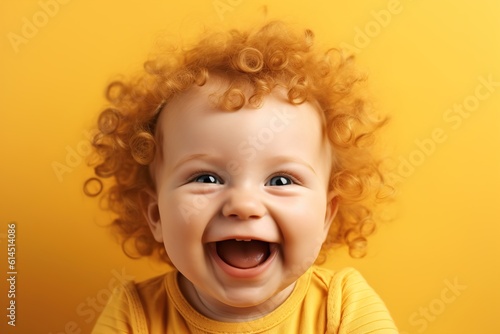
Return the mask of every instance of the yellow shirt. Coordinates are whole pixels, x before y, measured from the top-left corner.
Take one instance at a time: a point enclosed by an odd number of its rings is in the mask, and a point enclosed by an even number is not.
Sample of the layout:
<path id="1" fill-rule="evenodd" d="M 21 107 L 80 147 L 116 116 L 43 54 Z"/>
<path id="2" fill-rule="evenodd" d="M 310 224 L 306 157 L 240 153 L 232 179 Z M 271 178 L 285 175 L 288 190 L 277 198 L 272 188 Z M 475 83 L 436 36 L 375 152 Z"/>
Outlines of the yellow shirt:
<path id="1" fill-rule="evenodd" d="M 116 289 L 94 327 L 92 334 L 129 333 L 139 334 L 190 333 L 248 334 L 265 333 L 289 333 L 374 334 L 393 334 L 398 332 L 383 302 L 357 271 L 350 267 L 336 272 L 314 266 L 298 279 L 293 291 L 286 301 L 271 313 L 261 318 L 249 322 L 231 323 L 215 321 L 203 316 L 190 306 L 182 294 L 177 283 L 177 270 L 138 284 L 131 282 Z"/>

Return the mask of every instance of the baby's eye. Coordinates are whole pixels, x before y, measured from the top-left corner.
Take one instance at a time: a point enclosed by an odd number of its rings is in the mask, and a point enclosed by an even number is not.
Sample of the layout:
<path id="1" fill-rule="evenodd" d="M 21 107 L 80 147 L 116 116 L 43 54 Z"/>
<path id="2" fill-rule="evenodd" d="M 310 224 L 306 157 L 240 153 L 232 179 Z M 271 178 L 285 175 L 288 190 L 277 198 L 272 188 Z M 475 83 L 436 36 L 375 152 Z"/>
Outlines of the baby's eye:
<path id="1" fill-rule="evenodd" d="M 283 176 L 279 175 L 281 176 L 275 176 L 271 178 L 268 182 L 269 185 L 272 186 L 281 186 L 290 185 L 294 183 L 291 178 Z"/>
<path id="2" fill-rule="evenodd" d="M 203 183 L 220 184 L 221 184 L 220 180 L 216 177 L 212 175 L 208 174 L 197 175 L 193 180 L 193 182 Z"/>

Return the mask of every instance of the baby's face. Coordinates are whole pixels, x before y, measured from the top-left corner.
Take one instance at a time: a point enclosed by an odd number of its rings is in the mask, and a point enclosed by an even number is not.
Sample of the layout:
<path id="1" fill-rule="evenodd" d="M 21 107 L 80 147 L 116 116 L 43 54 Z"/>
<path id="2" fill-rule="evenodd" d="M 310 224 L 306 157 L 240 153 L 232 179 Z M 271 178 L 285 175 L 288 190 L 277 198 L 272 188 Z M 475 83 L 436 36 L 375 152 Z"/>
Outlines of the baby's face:
<path id="1" fill-rule="evenodd" d="M 203 305 L 227 310 L 259 306 L 262 311 L 268 302 L 270 310 L 287 297 L 293 288 L 293 284 L 314 262 L 325 238 L 335 211 L 327 185 L 329 179 L 331 159 L 321 133 L 321 121 L 313 106 L 307 102 L 296 107 L 290 104 L 277 92 L 267 97 L 261 109 L 247 107 L 235 112 L 220 111 L 209 103 L 209 96 L 215 89 L 209 81 L 205 86 L 192 88 L 169 103 L 160 116 L 157 130 L 162 132 L 162 157 L 157 156 L 152 169 L 155 177 L 158 215 L 151 214 L 152 230 L 156 240 L 164 242 L 169 259 L 186 279 L 181 285 L 186 298 L 194 303 L 199 298 Z"/>

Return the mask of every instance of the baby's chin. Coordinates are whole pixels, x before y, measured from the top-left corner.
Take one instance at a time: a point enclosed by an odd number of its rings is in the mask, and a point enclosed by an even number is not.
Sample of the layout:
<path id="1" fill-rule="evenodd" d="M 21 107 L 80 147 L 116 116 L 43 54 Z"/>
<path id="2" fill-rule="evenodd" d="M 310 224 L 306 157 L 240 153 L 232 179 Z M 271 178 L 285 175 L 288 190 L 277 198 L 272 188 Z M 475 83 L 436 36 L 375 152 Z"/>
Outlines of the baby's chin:
<path id="1" fill-rule="evenodd" d="M 284 302 L 289 297 L 295 286 L 294 282 L 286 284 L 284 279 L 275 276 L 257 285 L 247 284 L 220 284 L 215 277 L 205 279 L 203 283 L 196 286 L 186 277 L 181 274 L 179 276 L 179 286 L 185 298 L 193 308 L 203 315 L 214 320 L 226 322 L 239 322 L 248 321 L 260 318 L 273 311 Z M 210 280 L 214 284 L 208 284 Z"/>
<path id="2" fill-rule="evenodd" d="M 294 284 L 283 287 L 278 287 L 274 293 L 270 293 L 269 286 L 260 288 L 259 287 L 245 288 L 230 288 L 225 290 L 225 296 L 213 296 L 208 297 L 212 302 L 205 300 L 211 304 L 216 300 L 218 305 L 219 319 L 214 320 L 235 322 L 255 320 L 264 316 L 273 311 L 283 303 L 290 295 L 294 288 Z"/>

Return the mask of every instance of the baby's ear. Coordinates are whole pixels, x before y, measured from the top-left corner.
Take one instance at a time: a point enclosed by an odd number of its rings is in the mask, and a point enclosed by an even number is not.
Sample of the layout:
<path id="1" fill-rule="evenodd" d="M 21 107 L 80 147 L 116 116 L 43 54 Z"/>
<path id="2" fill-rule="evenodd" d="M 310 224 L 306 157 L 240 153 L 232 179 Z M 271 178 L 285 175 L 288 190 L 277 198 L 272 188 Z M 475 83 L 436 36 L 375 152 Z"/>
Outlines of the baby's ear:
<path id="1" fill-rule="evenodd" d="M 338 211 L 338 198 L 334 191 L 330 191 L 327 195 L 327 204 L 325 218 L 325 224 L 324 229 L 325 235 L 325 239 L 329 231 L 331 225 Z"/>
<path id="2" fill-rule="evenodd" d="M 152 190 L 148 188 L 143 190 L 140 195 L 141 206 L 141 210 L 145 218 L 146 219 L 154 237 L 157 242 L 163 242 L 163 236 L 160 216 L 158 203 L 158 199 L 156 193 Z"/>

